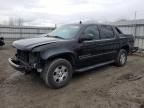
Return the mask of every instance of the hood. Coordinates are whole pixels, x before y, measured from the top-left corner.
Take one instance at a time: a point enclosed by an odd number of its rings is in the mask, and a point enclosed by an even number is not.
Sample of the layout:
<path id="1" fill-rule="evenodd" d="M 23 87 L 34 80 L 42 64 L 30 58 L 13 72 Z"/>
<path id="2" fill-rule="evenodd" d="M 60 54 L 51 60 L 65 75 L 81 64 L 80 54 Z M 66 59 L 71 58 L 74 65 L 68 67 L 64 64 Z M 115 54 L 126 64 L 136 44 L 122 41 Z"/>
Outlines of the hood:
<path id="1" fill-rule="evenodd" d="M 54 43 L 61 40 L 61 39 L 54 38 L 48 37 L 41 37 L 37 38 L 25 39 L 14 41 L 16 42 L 13 42 L 12 46 L 18 49 L 23 50 L 29 50 L 35 47 L 47 44 Z"/>

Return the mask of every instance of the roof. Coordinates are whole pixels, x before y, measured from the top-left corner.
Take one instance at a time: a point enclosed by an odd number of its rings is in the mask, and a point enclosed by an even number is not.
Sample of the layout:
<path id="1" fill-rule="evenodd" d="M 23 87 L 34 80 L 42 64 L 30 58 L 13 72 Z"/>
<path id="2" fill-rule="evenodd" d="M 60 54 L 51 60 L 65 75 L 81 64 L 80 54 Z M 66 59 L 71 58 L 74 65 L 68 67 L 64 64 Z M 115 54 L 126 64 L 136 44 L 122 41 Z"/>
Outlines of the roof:
<path id="1" fill-rule="evenodd" d="M 111 23 L 113 25 L 136 25 L 134 24 L 139 25 L 144 25 L 144 19 L 138 19 L 136 20 L 123 20 Z"/>

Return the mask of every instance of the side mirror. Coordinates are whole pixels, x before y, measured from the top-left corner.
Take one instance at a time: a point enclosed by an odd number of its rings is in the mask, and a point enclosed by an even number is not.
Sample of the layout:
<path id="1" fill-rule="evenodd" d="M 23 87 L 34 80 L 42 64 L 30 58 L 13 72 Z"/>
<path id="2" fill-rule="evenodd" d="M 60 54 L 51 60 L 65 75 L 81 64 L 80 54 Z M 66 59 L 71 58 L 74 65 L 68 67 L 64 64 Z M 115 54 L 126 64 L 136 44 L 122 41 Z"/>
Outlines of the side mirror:
<path id="1" fill-rule="evenodd" d="M 80 42 L 84 41 L 93 40 L 94 39 L 94 35 L 92 34 L 85 34 L 87 35 L 82 35 L 84 36 L 80 37 Z"/>

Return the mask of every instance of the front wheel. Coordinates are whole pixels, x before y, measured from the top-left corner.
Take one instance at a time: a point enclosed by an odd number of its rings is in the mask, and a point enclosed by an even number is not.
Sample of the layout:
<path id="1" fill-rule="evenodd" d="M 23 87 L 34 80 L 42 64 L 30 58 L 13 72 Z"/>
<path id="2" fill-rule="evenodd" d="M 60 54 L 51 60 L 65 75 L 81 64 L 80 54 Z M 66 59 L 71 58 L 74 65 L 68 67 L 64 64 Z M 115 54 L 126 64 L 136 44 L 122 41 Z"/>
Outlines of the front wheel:
<path id="1" fill-rule="evenodd" d="M 46 64 L 44 71 L 42 73 L 42 77 L 46 84 L 47 85 L 52 88 L 60 88 L 66 85 L 67 85 L 70 80 L 72 76 L 73 71 L 72 70 L 72 66 L 70 62 L 64 59 L 56 59 L 51 62 Z"/>
<path id="2" fill-rule="evenodd" d="M 126 64 L 127 60 L 127 51 L 125 49 L 121 49 L 118 54 L 116 58 L 116 65 L 119 66 L 124 66 Z"/>

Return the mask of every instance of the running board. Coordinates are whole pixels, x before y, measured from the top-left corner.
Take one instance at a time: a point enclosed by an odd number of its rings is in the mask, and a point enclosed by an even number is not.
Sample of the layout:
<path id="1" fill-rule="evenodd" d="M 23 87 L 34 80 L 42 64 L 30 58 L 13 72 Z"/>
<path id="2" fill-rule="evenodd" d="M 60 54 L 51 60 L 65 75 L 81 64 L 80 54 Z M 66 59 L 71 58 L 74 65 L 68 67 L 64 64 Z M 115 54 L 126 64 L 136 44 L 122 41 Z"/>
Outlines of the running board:
<path id="1" fill-rule="evenodd" d="M 100 67 L 105 65 L 110 64 L 115 62 L 115 60 L 111 60 L 111 61 L 106 62 L 94 65 L 86 67 L 80 69 L 74 70 L 77 72 L 81 72 L 89 70 L 95 68 Z"/>

